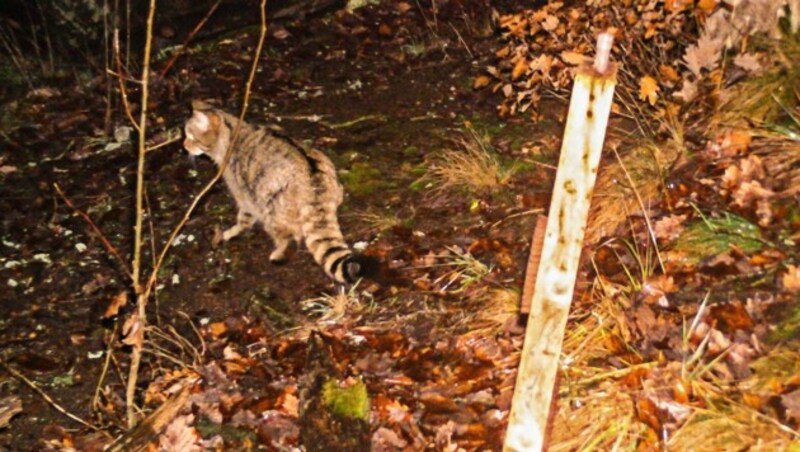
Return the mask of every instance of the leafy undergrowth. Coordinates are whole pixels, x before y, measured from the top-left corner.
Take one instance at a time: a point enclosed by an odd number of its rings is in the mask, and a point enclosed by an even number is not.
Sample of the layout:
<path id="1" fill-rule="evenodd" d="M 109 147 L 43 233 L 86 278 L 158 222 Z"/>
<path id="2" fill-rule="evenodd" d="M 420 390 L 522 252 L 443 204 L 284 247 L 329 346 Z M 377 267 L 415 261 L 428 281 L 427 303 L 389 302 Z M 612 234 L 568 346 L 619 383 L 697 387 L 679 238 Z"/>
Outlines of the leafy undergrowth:
<path id="1" fill-rule="evenodd" d="M 724 50 L 707 24 L 736 23 L 737 11 L 709 2 L 627 2 L 625 7 L 595 1 L 549 4 L 536 11 L 503 11 L 499 40 L 485 31 L 492 18 L 483 2 L 438 2 L 434 9 L 403 2 L 272 25 L 271 46 L 253 94 L 252 117 L 280 123 L 293 137 L 310 138 L 335 161 L 348 196 L 341 215 L 350 242 L 385 265 L 379 282 L 365 281 L 346 289 L 333 286 L 303 250 L 283 268 L 264 263 L 271 246 L 257 230 L 215 249 L 211 245 L 214 229 L 232 224 L 235 214 L 223 187 L 217 187 L 181 236 L 161 273 L 138 396 L 145 420 L 140 429 L 125 428 L 124 385 L 129 351 L 118 332 L 130 310 L 125 277 L 75 210 L 66 206 L 51 185 L 56 182 L 121 251 L 128 248 L 134 161 L 124 115 L 117 111 L 115 133 L 103 135 L 103 119 L 87 112 L 102 111 L 104 89 L 100 84 L 75 93 L 49 86 L 2 106 L 5 145 L 0 156 L 3 221 L 0 275 L 4 284 L 3 363 L 16 373 L 0 387 L 11 428 L 0 432 L 0 444 L 11 449 L 97 449 L 113 442 L 119 451 L 149 445 L 164 450 L 296 450 L 500 450 L 514 387 L 524 325 L 517 313 L 534 216 L 547 208 L 565 107 L 557 98 L 538 103 L 541 93 L 563 94 L 570 77 L 566 65 L 591 51 L 587 23 L 619 26 L 618 47 L 628 50 L 612 126 L 563 353 L 549 449 L 786 449 L 797 446 L 800 417 L 800 264 L 797 257 L 800 223 L 800 111 L 792 56 L 798 42 L 781 28 L 739 30 L 757 44 L 743 53 L 740 40 Z M 214 98 L 234 109 L 255 36 L 248 30 L 193 47 L 155 87 L 153 146 L 178 137 L 192 97 Z M 158 244 L 214 170 L 208 161 L 188 161 L 176 141 L 148 154 L 148 216 L 152 240 Z M 25 385 L 26 381 L 96 428 L 94 432 L 67 419 Z M 778 79 L 787 87 L 770 102 L 734 103 L 735 98 L 753 99 Z M 472 88 L 493 82 L 474 71 L 489 65 L 503 98 Z M 510 116 L 534 108 L 541 123 Z M 714 54 L 713 60 L 697 61 L 697 52 Z M 493 119 L 498 100 L 504 122 Z M 683 57 L 679 68 L 665 63 Z"/>

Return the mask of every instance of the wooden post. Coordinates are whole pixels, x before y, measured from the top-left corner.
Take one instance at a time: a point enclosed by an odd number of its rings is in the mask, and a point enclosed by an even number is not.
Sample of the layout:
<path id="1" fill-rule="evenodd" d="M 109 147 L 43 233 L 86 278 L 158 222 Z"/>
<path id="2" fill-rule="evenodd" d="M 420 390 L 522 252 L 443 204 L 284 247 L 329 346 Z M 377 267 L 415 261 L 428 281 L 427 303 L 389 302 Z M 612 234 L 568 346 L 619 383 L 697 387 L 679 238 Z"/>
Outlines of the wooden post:
<path id="1" fill-rule="evenodd" d="M 615 88 L 617 66 L 607 61 L 614 37 L 605 32 L 598 39 L 597 54 L 594 66 L 585 65 L 577 69 L 543 245 L 520 362 L 503 451 L 539 451 L 543 448 L 564 333 L 574 289 L 590 204 Z"/>

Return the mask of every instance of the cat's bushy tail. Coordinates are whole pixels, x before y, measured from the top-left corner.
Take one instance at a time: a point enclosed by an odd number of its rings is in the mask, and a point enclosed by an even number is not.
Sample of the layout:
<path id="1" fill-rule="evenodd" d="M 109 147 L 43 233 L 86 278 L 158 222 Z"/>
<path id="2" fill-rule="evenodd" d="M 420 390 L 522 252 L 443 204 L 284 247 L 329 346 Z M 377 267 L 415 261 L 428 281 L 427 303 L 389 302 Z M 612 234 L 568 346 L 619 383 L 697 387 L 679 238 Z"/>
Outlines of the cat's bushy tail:
<path id="1" fill-rule="evenodd" d="M 358 254 L 353 252 L 344 239 L 337 222 L 319 220 L 306 223 L 303 227 L 305 238 L 305 243 L 317 263 L 322 266 L 326 273 L 339 283 L 354 283 L 359 279 L 365 277 L 369 278 L 377 274 L 379 266 L 378 260 L 372 257 Z"/>

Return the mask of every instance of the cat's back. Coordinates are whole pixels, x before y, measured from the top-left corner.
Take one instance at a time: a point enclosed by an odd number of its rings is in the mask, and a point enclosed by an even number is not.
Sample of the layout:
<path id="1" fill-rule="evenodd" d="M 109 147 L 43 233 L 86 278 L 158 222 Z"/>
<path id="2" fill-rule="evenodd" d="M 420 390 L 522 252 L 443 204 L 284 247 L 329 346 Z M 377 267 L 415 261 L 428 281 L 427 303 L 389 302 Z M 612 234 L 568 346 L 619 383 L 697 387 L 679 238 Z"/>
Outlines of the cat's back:
<path id="1" fill-rule="evenodd" d="M 289 202 L 309 203 L 320 197 L 341 203 L 342 188 L 337 179 L 335 167 L 330 159 L 324 153 L 312 148 L 307 148 L 282 133 L 267 126 L 260 126 L 249 129 L 231 159 L 229 166 L 230 172 L 226 175 L 232 192 L 242 191 L 255 201 L 272 198 L 279 195 L 296 197 Z"/>

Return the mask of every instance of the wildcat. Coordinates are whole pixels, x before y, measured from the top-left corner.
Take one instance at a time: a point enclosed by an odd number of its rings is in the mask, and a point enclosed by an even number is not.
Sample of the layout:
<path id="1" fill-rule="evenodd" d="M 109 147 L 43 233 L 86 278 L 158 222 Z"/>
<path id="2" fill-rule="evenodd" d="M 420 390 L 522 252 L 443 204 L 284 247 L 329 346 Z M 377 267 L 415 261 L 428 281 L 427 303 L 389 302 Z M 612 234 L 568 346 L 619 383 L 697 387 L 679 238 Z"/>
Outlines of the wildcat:
<path id="1" fill-rule="evenodd" d="M 364 276 L 369 276 L 375 264 L 370 257 L 354 254 L 342 236 L 336 212 L 343 199 L 343 188 L 337 179 L 335 167 L 329 158 L 315 149 L 307 149 L 297 144 L 291 139 L 268 127 L 243 123 L 235 146 L 222 176 L 238 206 L 237 223 L 223 232 L 221 239 L 227 241 L 259 222 L 274 242 L 275 250 L 268 256 L 271 263 L 280 264 L 289 259 L 291 244 L 303 242 L 328 275 L 339 283 L 351 283 Z M 221 164 L 239 119 L 202 101 L 193 101 L 193 116 L 186 122 L 184 148 L 192 155 L 208 155 L 217 165 Z"/>

